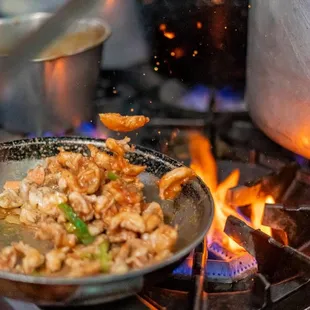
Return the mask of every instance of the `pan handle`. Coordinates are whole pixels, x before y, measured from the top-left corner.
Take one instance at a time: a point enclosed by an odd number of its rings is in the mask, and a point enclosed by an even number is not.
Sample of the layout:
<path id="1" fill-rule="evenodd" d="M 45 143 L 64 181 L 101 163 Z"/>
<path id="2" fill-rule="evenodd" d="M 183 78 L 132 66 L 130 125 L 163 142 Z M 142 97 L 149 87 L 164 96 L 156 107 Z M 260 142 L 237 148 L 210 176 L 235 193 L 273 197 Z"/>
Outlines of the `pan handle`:
<path id="1" fill-rule="evenodd" d="M 73 296 L 71 296 L 67 302 L 71 304 L 79 305 L 83 305 L 101 303 L 109 302 L 115 300 L 120 299 L 131 296 L 141 291 L 143 287 L 144 280 L 142 276 L 130 278 L 115 282 L 100 284 L 93 284 L 81 286 L 77 289 Z"/>

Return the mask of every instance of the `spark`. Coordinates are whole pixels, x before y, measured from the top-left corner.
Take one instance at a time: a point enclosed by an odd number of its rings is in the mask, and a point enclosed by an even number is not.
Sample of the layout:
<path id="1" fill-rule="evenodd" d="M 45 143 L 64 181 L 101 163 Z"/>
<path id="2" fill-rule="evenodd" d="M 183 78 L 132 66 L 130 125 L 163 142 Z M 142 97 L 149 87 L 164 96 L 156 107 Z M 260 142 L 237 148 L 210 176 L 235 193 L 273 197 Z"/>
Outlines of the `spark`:
<path id="1" fill-rule="evenodd" d="M 199 20 L 196 24 L 197 29 L 201 29 L 202 28 L 202 24 Z"/>

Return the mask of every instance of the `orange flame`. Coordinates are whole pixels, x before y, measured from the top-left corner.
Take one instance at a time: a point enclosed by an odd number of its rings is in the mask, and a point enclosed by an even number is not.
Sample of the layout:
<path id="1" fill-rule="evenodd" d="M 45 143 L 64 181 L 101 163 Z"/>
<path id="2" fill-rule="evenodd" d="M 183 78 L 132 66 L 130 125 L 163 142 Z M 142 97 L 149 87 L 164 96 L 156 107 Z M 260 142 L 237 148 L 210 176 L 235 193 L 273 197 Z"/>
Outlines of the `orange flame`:
<path id="1" fill-rule="evenodd" d="M 210 230 L 208 234 L 208 242 L 217 241 L 229 250 L 236 252 L 244 251 L 244 249 L 224 233 L 224 227 L 228 216 L 232 215 L 244 221 L 245 220 L 233 207 L 226 203 L 226 196 L 228 189 L 237 186 L 239 181 L 240 173 L 238 169 L 232 171 L 226 179 L 219 184 L 217 180 L 217 165 L 211 151 L 211 145 L 208 139 L 196 132 L 192 132 L 189 136 L 189 148 L 192 162 L 191 163 L 191 167 L 209 188 L 213 196 L 215 207 L 215 213 L 213 222 Z M 256 229 L 261 229 L 266 233 L 271 234 L 271 228 L 261 225 L 265 202 L 274 203 L 273 197 L 269 196 L 268 197 L 260 198 L 251 206 L 251 223 L 247 223 Z"/>

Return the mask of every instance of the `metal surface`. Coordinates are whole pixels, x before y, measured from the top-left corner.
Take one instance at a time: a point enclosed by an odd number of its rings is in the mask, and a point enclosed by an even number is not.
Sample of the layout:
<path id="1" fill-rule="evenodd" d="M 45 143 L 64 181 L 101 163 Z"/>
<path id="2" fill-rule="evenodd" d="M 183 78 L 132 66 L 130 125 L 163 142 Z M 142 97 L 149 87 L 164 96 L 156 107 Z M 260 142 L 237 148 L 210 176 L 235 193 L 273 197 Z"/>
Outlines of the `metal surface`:
<path id="1" fill-rule="evenodd" d="M 1 77 L 1 92 L 3 91 L 3 87 L 14 77 L 21 72 L 28 63 L 29 59 L 33 59 L 39 55 L 47 46 L 65 32 L 70 25 L 82 17 L 97 4 L 98 0 L 93 0 L 87 3 L 83 0 L 71 0 L 61 7 L 56 13 L 51 15 L 45 20 L 42 23 L 39 28 L 33 28 L 28 34 L 24 36 L 13 45 L 7 58 L 5 63 L 1 64 L 0 71 L 2 72 Z"/>
<path id="2" fill-rule="evenodd" d="M 279 170 L 270 173 L 245 183 L 244 185 L 239 185 L 235 187 L 228 189 L 226 197 L 226 202 L 233 206 L 244 206 L 252 203 L 256 201 L 258 196 L 262 196 L 271 195 L 276 201 L 281 200 L 289 187 L 293 181 L 296 175 L 297 171 L 299 167 L 296 163 L 292 163 L 285 166 Z"/>
<path id="3" fill-rule="evenodd" d="M 247 92 L 246 99 L 251 116 L 257 125 L 272 139 L 286 148 L 304 156 L 310 159 L 310 125 L 309 121 L 310 107 L 310 56 L 309 52 L 310 40 L 309 34 L 310 12 L 310 2 L 298 0 L 252 0 L 249 12 L 249 30 L 247 74 Z"/>
<path id="4" fill-rule="evenodd" d="M 207 268 L 205 271 L 208 281 L 208 282 L 231 283 L 236 282 L 239 280 L 245 279 L 247 276 L 252 275 L 257 272 L 257 264 L 255 258 L 247 252 L 239 251 L 241 252 L 234 253 L 226 249 L 221 245 L 215 242 L 214 242 L 208 247 L 209 256 L 207 264 Z"/>
<path id="5" fill-rule="evenodd" d="M 18 73 L 1 94 L 0 115 L 0 121 L 4 128 L 11 131 L 26 133 L 32 132 L 40 136 L 44 132 L 51 131 L 59 134 L 71 128 L 78 126 L 81 122 L 91 120 L 93 108 L 92 101 L 94 94 L 99 71 L 102 48 L 102 44 L 110 34 L 110 27 L 100 19 L 93 18 L 91 19 L 81 19 L 68 28 L 66 34 L 90 31 L 96 31 L 98 35 L 98 40 L 91 42 L 82 50 L 77 47 L 76 51 L 70 55 L 53 59 L 37 59 L 28 62 L 26 69 Z M 0 47 L 0 68 L 2 68 L 10 58 L 6 56 L 20 39 L 37 27 L 51 15 L 47 13 L 36 13 L 17 18 L 0 19 L 0 34 L 1 38 Z"/>
<path id="6" fill-rule="evenodd" d="M 275 281 L 282 281 L 286 278 L 293 276 L 300 272 L 300 273 L 309 278 L 310 272 L 310 258 L 304 254 L 293 248 L 282 244 L 260 230 L 255 230 L 236 217 L 230 215 L 227 219 L 224 231 L 228 235 L 235 241 L 245 249 L 254 257 L 255 257 L 258 265 L 258 272 L 266 274 L 272 274 L 272 279 Z"/>
<path id="7" fill-rule="evenodd" d="M 160 202 L 169 223 L 173 225 L 178 224 L 179 230 L 179 235 L 175 254 L 170 258 L 160 263 L 140 270 L 132 271 L 123 275 L 105 275 L 76 279 L 61 277 L 39 277 L 0 272 L 0 295 L 46 305 L 62 305 L 67 304 L 84 305 L 110 301 L 131 295 L 141 290 L 144 283 L 161 280 L 167 273 L 167 269 L 172 267 L 183 258 L 202 241 L 212 222 L 214 207 L 210 192 L 200 180 L 196 179 L 185 186 L 176 201 L 166 201 Z M 60 145 L 67 150 L 86 153 L 87 149 L 86 145 L 90 143 L 100 147 L 105 147 L 104 141 L 84 138 L 41 138 L 30 140 L 22 140 L 0 144 L 0 187 L 6 180 L 19 179 L 24 177 L 27 170 L 35 165 L 44 157 L 48 157 L 56 154 Z M 174 160 L 157 152 L 137 146 L 135 152 L 129 153 L 128 157 L 131 162 L 148 166 L 146 172 L 140 176 L 145 185 L 144 192 L 146 199 L 159 201 L 157 185 L 158 178 L 168 171 L 182 165 Z M 12 240 L 27 239 L 27 241 L 35 243 L 38 249 L 47 246 L 31 238 L 30 233 L 24 228 L 16 225 L 14 230 L 11 225 L 1 222 L 0 228 L 7 233 L 0 235 L 0 247 Z"/>

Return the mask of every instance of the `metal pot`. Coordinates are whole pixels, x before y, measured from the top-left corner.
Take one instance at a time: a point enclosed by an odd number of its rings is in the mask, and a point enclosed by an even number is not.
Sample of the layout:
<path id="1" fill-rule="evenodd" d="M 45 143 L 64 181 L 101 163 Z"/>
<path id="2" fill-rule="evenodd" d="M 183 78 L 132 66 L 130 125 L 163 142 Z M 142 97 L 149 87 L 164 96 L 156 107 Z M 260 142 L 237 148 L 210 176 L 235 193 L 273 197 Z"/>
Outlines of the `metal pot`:
<path id="1" fill-rule="evenodd" d="M 66 48 L 60 53 L 40 58 L 30 61 L 27 69 L 21 72 L 9 86 L 8 90 L 0 95 L 0 122 L 5 129 L 12 131 L 26 133 L 30 132 L 39 135 L 43 132 L 49 131 L 60 133 L 77 126 L 84 121 L 91 121 L 93 107 L 92 102 L 100 66 L 102 44 L 110 34 L 110 28 L 102 19 L 89 18 L 78 21 L 67 32 L 65 36 L 81 32 L 96 31 L 96 40 L 89 42 L 83 42 L 83 47 L 76 46 L 67 53 Z M 0 55 L 0 63 L 6 61 L 6 55 L 12 46 L 24 35 L 40 25 L 50 14 L 46 13 L 35 13 L 16 18 L 0 19 Z"/>
<path id="2" fill-rule="evenodd" d="M 299 0 L 252 0 L 249 16 L 249 32 L 247 70 L 247 93 L 246 98 L 251 115 L 254 121 L 267 135 L 278 143 L 294 152 L 310 158 L 310 49 L 310 33 L 309 29 L 310 17 L 310 2 Z"/>

